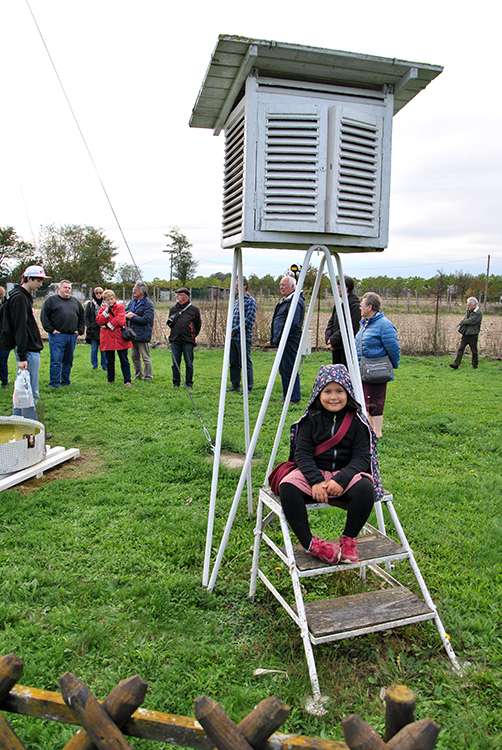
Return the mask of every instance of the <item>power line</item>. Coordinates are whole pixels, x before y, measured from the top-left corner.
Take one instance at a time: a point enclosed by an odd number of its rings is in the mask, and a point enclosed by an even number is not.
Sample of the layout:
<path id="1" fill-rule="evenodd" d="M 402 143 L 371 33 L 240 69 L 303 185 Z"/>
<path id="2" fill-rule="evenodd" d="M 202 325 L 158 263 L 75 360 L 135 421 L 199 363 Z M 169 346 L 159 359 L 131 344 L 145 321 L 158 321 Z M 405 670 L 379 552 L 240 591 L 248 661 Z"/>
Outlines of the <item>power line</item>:
<path id="1" fill-rule="evenodd" d="M 73 119 L 95 172 L 119 231 L 140 279 L 142 280 L 141 272 L 136 262 L 118 217 L 97 166 L 76 114 L 58 71 L 42 32 L 31 6 L 29 0 L 24 0 L 27 6 L 44 47 L 51 65 L 69 109 Z"/>

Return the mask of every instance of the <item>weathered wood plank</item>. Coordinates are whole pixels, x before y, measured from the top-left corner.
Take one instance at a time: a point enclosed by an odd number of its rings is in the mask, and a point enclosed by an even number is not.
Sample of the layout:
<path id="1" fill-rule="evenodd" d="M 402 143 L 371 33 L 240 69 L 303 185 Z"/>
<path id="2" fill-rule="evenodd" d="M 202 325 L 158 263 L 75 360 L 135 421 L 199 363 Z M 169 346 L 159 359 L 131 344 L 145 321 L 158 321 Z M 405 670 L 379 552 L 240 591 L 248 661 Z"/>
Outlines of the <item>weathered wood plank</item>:
<path id="1" fill-rule="evenodd" d="M 148 685 L 137 675 L 121 681 L 112 689 L 102 705 L 106 712 L 112 720 L 118 727 L 122 727 L 127 720 L 141 704 L 145 697 Z M 81 728 L 66 744 L 63 750 L 91 750 L 95 747 L 84 728 Z"/>
<path id="2" fill-rule="evenodd" d="M 195 704 L 195 714 L 198 720 L 203 726 L 206 733 L 212 740 L 215 744 L 218 750 L 253 750 L 252 746 L 249 744 L 235 724 L 229 719 L 219 704 L 209 698 L 203 696 L 196 699 Z"/>
<path id="3" fill-rule="evenodd" d="M 254 708 L 252 712 L 241 721 L 238 726 L 239 730 L 253 748 L 259 748 L 262 750 L 270 750 L 270 745 L 266 742 L 272 733 L 282 725 L 290 713 L 290 707 L 281 702 L 277 697 L 270 697 L 263 700 Z"/>
<path id="4" fill-rule="evenodd" d="M 82 725 L 86 730 L 89 737 L 99 750 L 132 750 L 120 731 L 84 683 L 70 673 L 65 673 L 59 680 L 65 702 L 74 710 Z"/>
<path id="5" fill-rule="evenodd" d="M 13 653 L 0 657 L 0 702 L 2 702 L 5 697 L 16 683 L 23 671 L 23 661 Z"/>
<path id="6" fill-rule="evenodd" d="M 310 632 L 316 637 L 348 631 L 429 613 L 431 611 L 426 604 L 405 587 L 356 594 L 332 599 L 309 602 L 305 604 L 307 618 Z"/>
<path id="7" fill-rule="evenodd" d="M 386 744 L 386 750 L 431 750 L 435 747 L 440 728 L 435 722 L 429 719 L 422 719 L 406 726 Z"/>
<path id="8" fill-rule="evenodd" d="M 366 535 L 358 538 L 358 548 L 360 560 L 362 562 L 383 558 L 387 556 L 399 554 L 404 554 L 405 550 L 402 546 L 391 539 L 380 536 Z M 314 558 L 305 551 L 301 545 L 294 545 L 295 560 L 300 571 L 309 570 L 326 567 L 333 567 Z M 341 568 L 345 567 L 342 564 Z"/>
<path id="9" fill-rule="evenodd" d="M 211 750 L 214 746 L 197 720 L 191 717 L 139 708 L 125 724 L 122 730 L 127 736 L 144 739 L 162 741 L 199 750 Z M 2 704 L 2 710 L 23 715 L 70 724 L 79 725 L 79 719 L 73 710 L 66 705 L 60 693 L 33 688 L 17 684 L 11 690 Z M 348 750 L 344 742 L 276 733 L 268 739 L 273 750 Z"/>
<path id="10" fill-rule="evenodd" d="M 3 750 L 26 750 L 25 747 L 4 717 L 0 713 L 0 748 Z"/>
<path id="11" fill-rule="evenodd" d="M 405 726 L 415 722 L 416 697 L 413 691 L 404 685 L 396 684 L 386 689 L 384 698 L 385 706 L 385 727 L 384 740 L 387 741 L 399 732 Z"/>
<path id="12" fill-rule="evenodd" d="M 377 733 L 368 723 L 364 721 L 357 715 L 354 714 L 347 717 L 342 720 L 342 727 L 345 739 L 350 750 L 386 750 L 386 745 Z"/>

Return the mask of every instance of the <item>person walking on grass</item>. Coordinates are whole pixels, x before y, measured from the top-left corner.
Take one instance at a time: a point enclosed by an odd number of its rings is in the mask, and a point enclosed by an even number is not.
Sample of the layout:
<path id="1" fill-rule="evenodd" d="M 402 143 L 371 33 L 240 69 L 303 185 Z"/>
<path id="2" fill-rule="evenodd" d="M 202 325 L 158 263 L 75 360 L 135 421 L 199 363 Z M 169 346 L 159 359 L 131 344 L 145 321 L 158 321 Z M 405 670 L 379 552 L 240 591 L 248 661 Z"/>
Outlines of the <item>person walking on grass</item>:
<path id="1" fill-rule="evenodd" d="M 126 307 L 126 317 L 136 336 L 133 342 L 133 348 L 131 354 L 135 372 L 135 378 L 147 381 L 152 381 L 153 377 L 149 342 L 151 341 L 155 313 L 154 306 L 147 293 L 146 285 L 138 280 L 134 286 L 132 292 L 132 299 Z"/>
<path id="2" fill-rule="evenodd" d="M 242 362 L 241 354 L 240 335 L 240 322 L 238 294 L 236 294 L 236 298 L 234 302 L 233 311 L 230 356 L 230 369 L 231 391 L 240 391 Z M 251 353 L 253 329 L 256 317 L 256 300 L 249 294 L 248 283 L 246 279 L 243 279 L 244 299 L 244 308 L 246 351 L 247 377 L 247 383 L 248 391 L 252 390 L 254 382 L 253 371 L 253 366 Z"/>
<path id="3" fill-rule="evenodd" d="M 459 324 L 457 328 L 461 335 L 461 339 L 454 362 L 448 366 L 453 369 L 458 369 L 461 363 L 466 346 L 469 346 L 472 354 L 472 368 L 478 369 L 478 341 L 482 319 L 482 315 L 477 298 L 470 296 L 467 300 L 467 307 L 466 314 Z"/>
<path id="4" fill-rule="evenodd" d="M 90 359 L 91 357 L 91 365 L 94 370 L 98 369 L 98 352 L 100 349 L 100 328 L 96 321 L 96 315 L 102 303 L 103 294 L 103 290 L 100 286 L 93 288 L 92 296 L 84 308 L 84 316 L 86 328 L 86 343 L 90 344 L 91 348 Z M 106 356 L 106 352 L 102 351 L 100 353 L 100 366 L 105 372 L 107 368 Z"/>
<path id="5" fill-rule="evenodd" d="M 83 335 L 85 329 L 84 310 L 81 304 L 72 294 L 72 283 L 66 279 L 59 282 L 57 293 L 48 297 L 42 306 L 41 315 L 42 326 L 49 333 L 50 363 L 50 376 L 49 385 L 53 388 L 70 385 L 70 375 L 73 363 L 74 350 L 77 342 L 77 335 Z"/>
<path id="6" fill-rule="evenodd" d="M 301 337 L 305 304 L 302 292 L 298 299 L 295 312 L 279 367 L 282 382 L 283 398 L 285 399 L 292 373 Z M 296 280 L 290 276 L 285 276 L 280 280 L 279 289 L 282 298 L 276 306 L 273 315 L 271 326 L 271 346 L 278 347 L 280 342 L 296 286 Z M 297 372 L 291 396 L 291 403 L 299 403 L 301 396 L 299 375 Z"/>
<path id="7" fill-rule="evenodd" d="M 36 265 L 31 265 L 24 271 L 20 284 L 13 289 L 8 298 L 2 317 L 2 325 L 0 333 L 0 345 L 3 350 L 15 348 L 18 369 L 28 369 L 35 405 L 28 409 L 13 409 L 13 414 L 19 416 L 37 420 L 36 402 L 39 398 L 39 379 L 40 355 L 43 345 L 38 325 L 33 312 L 33 297 L 40 288 L 47 277 L 42 266 Z"/>
<path id="8" fill-rule="evenodd" d="M 352 383 L 346 367 L 342 365 L 324 365 L 319 370 L 305 414 L 292 428 L 292 459 L 297 467 L 286 475 L 279 484 L 280 501 L 288 523 L 307 552 L 328 564 L 355 563 L 359 560 L 357 537 L 369 517 L 375 500 L 383 496 L 376 450 L 376 438 L 354 395 Z M 328 541 L 312 535 L 306 505 L 312 502 L 339 504 L 347 511 L 345 526 L 338 542 Z"/>
<path id="9" fill-rule="evenodd" d="M 115 353 L 118 354 L 125 387 L 131 387 L 131 371 L 128 356 L 128 349 L 132 347 L 131 342 L 124 339 L 122 335 L 122 329 L 126 323 L 125 306 L 116 300 L 115 294 L 112 290 L 108 289 L 103 292 L 103 301 L 96 316 L 96 321 L 100 328 L 100 350 L 106 352 L 107 360 L 107 379 L 109 383 L 113 383 L 115 379 Z"/>
<path id="10" fill-rule="evenodd" d="M 189 288 L 183 287 L 176 290 L 176 303 L 170 310 L 167 324 L 170 329 L 169 341 L 171 349 L 172 361 L 172 375 L 174 387 L 179 387 L 181 383 L 181 359 L 183 355 L 185 363 L 185 383 L 187 388 L 193 388 L 193 354 L 197 336 L 201 329 L 201 318 L 199 309 L 191 303 Z"/>

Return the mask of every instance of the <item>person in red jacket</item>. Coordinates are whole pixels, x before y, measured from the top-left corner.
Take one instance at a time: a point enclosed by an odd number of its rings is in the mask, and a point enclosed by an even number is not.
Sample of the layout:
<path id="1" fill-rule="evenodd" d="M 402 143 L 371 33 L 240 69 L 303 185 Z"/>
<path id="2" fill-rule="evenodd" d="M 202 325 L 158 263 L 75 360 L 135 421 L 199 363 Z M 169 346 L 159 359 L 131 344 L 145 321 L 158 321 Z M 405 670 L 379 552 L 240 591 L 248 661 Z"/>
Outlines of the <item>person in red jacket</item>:
<path id="1" fill-rule="evenodd" d="M 124 339 L 122 335 L 122 329 L 126 324 L 125 309 L 124 305 L 118 302 L 113 291 L 108 289 L 103 292 L 103 302 L 96 316 L 96 322 L 100 327 L 100 350 L 107 352 L 107 378 L 109 383 L 113 383 L 115 379 L 115 351 L 119 358 L 125 386 L 131 388 L 131 371 L 128 356 L 128 349 L 132 347 L 132 343 Z"/>

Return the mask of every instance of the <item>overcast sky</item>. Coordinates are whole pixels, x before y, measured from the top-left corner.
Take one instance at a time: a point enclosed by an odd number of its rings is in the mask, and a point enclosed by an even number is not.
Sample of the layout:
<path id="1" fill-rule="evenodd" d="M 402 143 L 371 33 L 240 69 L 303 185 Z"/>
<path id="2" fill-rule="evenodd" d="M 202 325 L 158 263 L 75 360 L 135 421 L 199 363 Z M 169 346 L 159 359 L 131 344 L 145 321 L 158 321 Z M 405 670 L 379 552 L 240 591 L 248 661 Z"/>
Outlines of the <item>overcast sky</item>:
<path id="1" fill-rule="evenodd" d="M 176 224 L 189 236 L 202 275 L 231 269 L 231 251 L 220 249 L 220 230 L 223 136 L 215 138 L 209 130 L 189 129 L 188 121 L 219 33 L 227 33 L 444 65 L 445 71 L 394 118 L 389 247 L 384 253 L 346 256 L 344 270 L 359 277 L 377 274 L 432 276 L 436 270 L 484 272 L 488 252 L 492 255 L 492 272 L 502 274 L 502 97 L 500 79 L 500 27 L 496 2 L 428 1 L 419 2 L 305 2 L 274 0 L 174 3 L 163 0 L 29 0 L 144 278 L 169 276 L 163 233 Z M 77 223 L 99 226 L 117 243 L 119 263 L 130 261 L 24 0 L 0 0 L 2 106 L 0 117 L 0 225 L 13 225 L 22 236 L 32 241 L 43 224 Z M 301 262 L 301 252 L 248 250 L 244 254 L 245 274 L 280 274 L 291 262 Z"/>

